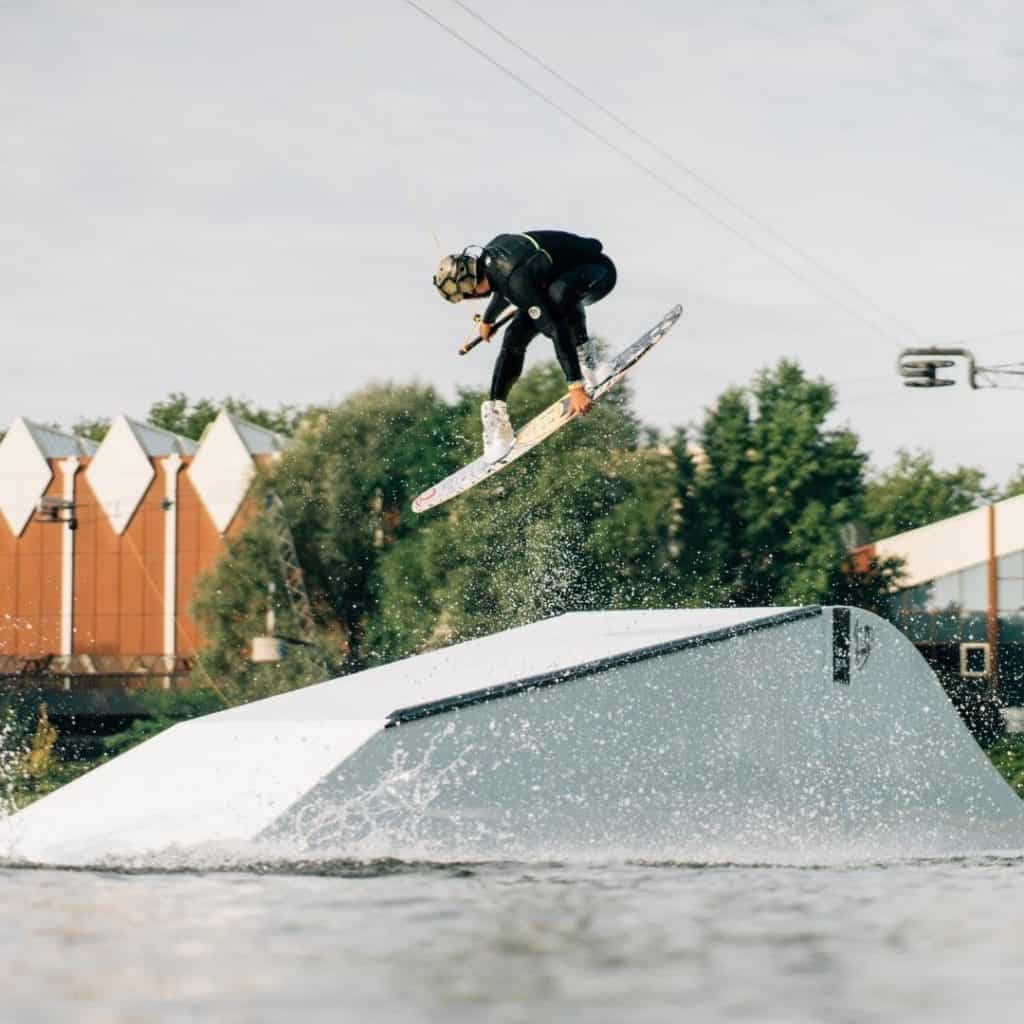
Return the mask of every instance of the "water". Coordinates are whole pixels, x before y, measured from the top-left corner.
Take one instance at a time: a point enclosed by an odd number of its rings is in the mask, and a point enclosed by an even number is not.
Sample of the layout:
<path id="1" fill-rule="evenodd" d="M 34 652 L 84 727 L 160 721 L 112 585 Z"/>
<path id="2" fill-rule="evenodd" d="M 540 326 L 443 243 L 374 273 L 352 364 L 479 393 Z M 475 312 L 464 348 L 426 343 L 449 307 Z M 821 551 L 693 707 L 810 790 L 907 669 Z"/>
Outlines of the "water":
<path id="1" fill-rule="evenodd" d="M 862 1024 L 869 1021 L 937 1022 L 1019 1018 L 1024 988 L 1024 856 L 927 862 L 818 867 L 639 864 L 413 864 L 390 861 L 268 865 L 228 871 L 69 871 L 0 867 L 0 1014 L 5 1024 L 67 1020 L 88 1024 L 123 1022 L 392 1022 L 722 1022 Z"/>

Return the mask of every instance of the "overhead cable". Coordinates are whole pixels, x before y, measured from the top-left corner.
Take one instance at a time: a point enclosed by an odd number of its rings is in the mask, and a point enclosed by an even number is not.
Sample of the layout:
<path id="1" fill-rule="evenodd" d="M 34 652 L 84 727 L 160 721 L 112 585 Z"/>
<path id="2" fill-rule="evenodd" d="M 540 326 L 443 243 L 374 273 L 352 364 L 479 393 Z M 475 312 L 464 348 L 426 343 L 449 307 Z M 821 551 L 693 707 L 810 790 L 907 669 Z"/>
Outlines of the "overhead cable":
<path id="1" fill-rule="evenodd" d="M 706 177 L 683 162 L 656 141 L 635 128 L 622 117 L 577 85 L 561 72 L 511 37 L 462 0 L 449 0 L 454 4 L 510 46 L 516 50 L 677 169 L 701 185 L 725 204 L 825 277 L 830 279 L 904 332 L 922 340 L 914 328 L 883 308 L 864 292 L 832 271 L 811 254 L 790 241 L 777 230 L 733 199 Z"/>
<path id="2" fill-rule="evenodd" d="M 799 268 L 750 237 L 683 190 L 656 170 L 636 157 L 627 149 L 612 140 L 496 58 L 414 0 L 400 0 L 411 8 L 510 78 L 536 98 L 550 107 L 666 189 L 745 244 L 784 269 L 792 276 L 882 337 L 889 340 L 902 341 L 893 332 L 879 324 L 811 278 Z"/>

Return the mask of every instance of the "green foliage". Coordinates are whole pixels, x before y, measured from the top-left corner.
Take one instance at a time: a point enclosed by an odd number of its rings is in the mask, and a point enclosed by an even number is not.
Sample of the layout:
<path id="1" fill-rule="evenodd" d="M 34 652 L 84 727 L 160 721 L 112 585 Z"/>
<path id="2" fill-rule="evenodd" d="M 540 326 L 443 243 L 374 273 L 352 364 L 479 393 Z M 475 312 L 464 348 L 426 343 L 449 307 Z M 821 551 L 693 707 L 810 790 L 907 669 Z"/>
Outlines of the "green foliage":
<path id="1" fill-rule="evenodd" d="M 418 387 L 379 386 L 362 391 L 335 408 L 310 417 L 282 460 L 259 482 L 262 489 L 272 488 L 282 499 L 316 617 L 323 628 L 315 648 L 293 647 L 287 659 L 277 665 L 254 665 L 247 659 L 251 637 L 263 633 L 268 581 L 279 581 L 280 571 L 274 547 L 273 523 L 260 516 L 230 545 L 213 573 L 200 586 L 194 604 L 209 638 L 197 666 L 197 681 L 214 681 L 229 687 L 228 700 L 251 699 L 316 681 L 360 663 L 360 640 L 365 623 L 375 610 L 371 580 L 381 552 L 415 525 L 410 498 L 455 466 L 460 439 L 454 432 L 454 413 L 432 390 Z M 296 637 L 300 631 L 288 606 L 278 606 L 279 633 Z"/>
<path id="2" fill-rule="evenodd" d="M 821 601 L 850 583 L 841 528 L 862 513 L 863 475 L 866 458 L 851 430 L 825 429 L 824 422 L 835 406 L 834 389 L 822 380 L 809 380 L 797 364 L 784 360 L 774 369 L 761 371 L 749 390 L 728 389 L 708 414 L 698 436 L 704 459 L 698 472 L 683 479 L 683 547 L 679 564 L 694 602 L 715 605 L 803 604 Z"/>
<path id="3" fill-rule="evenodd" d="M 271 522 L 260 516 L 231 544 L 213 572 L 201 583 L 194 606 L 209 639 L 197 666 L 197 682 L 217 681 L 231 702 L 290 689 L 363 664 L 365 624 L 377 613 L 374 579 L 382 553 L 419 526 L 410 506 L 412 497 L 462 462 L 472 442 L 459 431 L 467 410 L 462 402 L 451 407 L 427 387 L 384 385 L 366 389 L 337 406 L 309 418 L 281 461 L 260 482 L 260 488 L 272 488 L 282 499 L 320 631 L 315 648 L 296 647 L 280 665 L 256 666 L 247 661 L 250 638 L 263 633 L 267 582 L 280 579 Z M 279 633 L 295 636 L 299 631 L 288 607 L 279 607 Z"/>
<path id="4" fill-rule="evenodd" d="M 110 427 L 110 418 L 80 418 L 73 423 L 71 431 L 76 436 L 89 439 L 99 443 L 103 441 Z"/>
<path id="5" fill-rule="evenodd" d="M 873 612 L 885 618 L 891 616 L 893 595 L 904 574 L 904 560 L 896 557 L 890 557 L 883 560 L 873 560 L 864 568 L 856 568 L 850 558 L 841 563 L 839 577 L 833 583 L 828 594 L 821 598 L 822 603 L 859 607 Z"/>
<path id="6" fill-rule="evenodd" d="M 1 694 L 0 699 L 0 816 L 12 812 L 17 805 L 17 794 L 23 779 L 24 758 L 29 748 L 32 730 L 30 722 L 22 703 L 11 694 Z"/>
<path id="7" fill-rule="evenodd" d="M 901 448 L 894 465 L 873 477 L 867 484 L 863 519 L 872 539 L 880 539 L 968 511 L 996 499 L 996 493 L 986 485 L 983 471 L 976 468 L 960 466 L 948 471 L 936 469 L 933 454 L 923 451 L 911 452 Z"/>
<path id="8" fill-rule="evenodd" d="M 1017 468 L 1015 472 L 1008 481 L 1001 497 L 1008 498 L 1018 496 L 1024 493 L 1024 464 L 1020 464 Z"/>
<path id="9" fill-rule="evenodd" d="M 35 706 L 17 695 L 8 694 L 0 698 L 0 816 L 10 813 L 51 792 L 94 767 L 96 762 L 64 760 L 55 751 L 58 733 L 49 720 L 46 705 Z"/>
<path id="10" fill-rule="evenodd" d="M 22 694 L 13 689 L 0 692 L 0 751 L 23 751 L 27 748 L 35 728 L 36 714 Z"/>
<path id="11" fill-rule="evenodd" d="M 994 765 L 1019 796 L 1024 797 L 1024 735 L 1018 734 L 1008 734 L 989 747 L 987 752 Z"/>
<path id="12" fill-rule="evenodd" d="M 255 406 L 245 398 L 227 397 L 219 403 L 207 398 L 192 401 L 183 392 L 173 392 L 165 400 L 154 403 L 147 414 L 148 422 L 178 434 L 195 439 L 199 438 L 204 430 L 216 417 L 222 409 L 247 421 L 279 433 L 290 435 L 294 432 L 305 413 L 291 405 L 280 405 L 275 411 Z"/>
<path id="13" fill-rule="evenodd" d="M 280 570 L 269 522 L 257 517 L 239 537 L 229 542 L 214 570 L 198 582 L 192 608 L 206 631 L 206 642 L 198 654 L 192 676 L 193 684 L 218 700 L 220 708 L 278 694 L 337 674 L 344 661 L 343 640 L 336 629 L 326 628 L 316 647 L 293 646 L 284 660 L 276 664 L 252 664 L 249 654 L 253 637 L 264 634 L 269 582 L 279 582 Z M 281 602 L 281 590 L 278 586 L 276 610 L 279 634 L 295 636 L 300 632 L 289 608 Z"/>
<path id="14" fill-rule="evenodd" d="M 146 420 L 159 427 L 189 438 L 197 439 L 222 409 L 246 421 L 285 435 L 292 435 L 309 411 L 283 404 L 272 410 L 256 406 L 248 399 L 228 396 L 219 402 L 205 397 L 194 401 L 181 392 L 172 392 L 166 399 L 151 404 Z M 73 434 L 102 443 L 110 426 L 110 419 L 102 417 L 93 418 L 81 417 L 74 422 L 71 430 Z M 54 429 L 62 429 L 54 424 Z"/>

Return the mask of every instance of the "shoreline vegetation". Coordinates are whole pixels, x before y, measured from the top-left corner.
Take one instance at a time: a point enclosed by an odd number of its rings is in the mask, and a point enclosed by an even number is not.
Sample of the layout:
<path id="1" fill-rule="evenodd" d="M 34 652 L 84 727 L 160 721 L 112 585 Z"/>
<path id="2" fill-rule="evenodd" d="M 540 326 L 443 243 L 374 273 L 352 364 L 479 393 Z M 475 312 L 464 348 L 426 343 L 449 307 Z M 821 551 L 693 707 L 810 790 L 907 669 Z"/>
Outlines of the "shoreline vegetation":
<path id="1" fill-rule="evenodd" d="M 0 694 L 0 814 L 25 805 L 176 722 L 566 611 L 623 608 L 853 604 L 885 615 L 902 569 L 897 559 L 855 568 L 847 550 L 851 526 L 864 537 L 887 536 L 1024 491 L 1024 467 L 1003 487 L 992 487 L 975 467 L 940 470 L 929 453 L 901 451 L 885 470 L 873 470 L 853 430 L 835 423 L 834 387 L 785 360 L 756 374 L 749 386 L 728 388 L 697 424 L 661 433 L 642 424 L 627 386 L 610 395 L 573 429 L 556 434 L 537 452 L 451 504 L 421 517 L 411 513 L 412 497 L 478 454 L 480 393 L 465 391 L 449 402 L 423 385 L 384 384 L 365 388 L 332 408 L 265 410 L 242 399 L 194 401 L 178 393 L 153 406 L 147 418 L 158 426 L 196 437 L 222 407 L 294 438 L 283 459 L 256 479 L 254 509 L 268 489 L 280 496 L 303 569 L 318 632 L 311 645 L 293 646 L 277 665 L 254 665 L 247 654 L 252 637 L 261 634 L 276 565 L 274 523 L 257 514 L 198 586 L 192 606 L 208 641 L 196 657 L 191 690 L 145 693 L 145 714 L 123 732 L 104 739 L 102 756 L 83 759 L 70 754 L 44 708 L 20 706 L 10 691 Z M 550 362 L 533 368 L 517 386 L 511 411 L 518 422 L 550 404 L 565 390 L 560 371 Z M 1024 798 L 1024 736 L 982 737 L 997 768 Z M 274 607 L 281 635 L 299 635 L 290 606 Z M 76 431 L 101 438 L 106 423 L 79 421 Z"/>

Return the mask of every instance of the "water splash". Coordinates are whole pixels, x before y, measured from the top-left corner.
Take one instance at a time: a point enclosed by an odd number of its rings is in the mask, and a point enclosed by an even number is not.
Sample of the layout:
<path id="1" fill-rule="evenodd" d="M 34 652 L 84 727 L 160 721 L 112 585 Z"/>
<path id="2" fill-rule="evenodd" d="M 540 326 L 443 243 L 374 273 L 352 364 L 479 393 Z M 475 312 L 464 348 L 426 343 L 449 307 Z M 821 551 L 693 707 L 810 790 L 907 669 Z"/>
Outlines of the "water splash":
<path id="1" fill-rule="evenodd" d="M 14 813 L 17 808 L 15 800 L 15 788 L 21 769 L 22 761 L 26 751 L 18 740 L 17 724 L 12 713 L 0 708 L 0 820 Z"/>
<path id="2" fill-rule="evenodd" d="M 450 850 L 437 842 L 434 806 L 445 788 L 475 771 L 473 759 L 481 754 L 478 744 L 470 742 L 461 745 L 453 752 L 448 744 L 455 735 L 455 725 L 451 722 L 433 738 L 424 749 L 413 752 L 401 746 L 391 751 L 387 768 L 373 784 L 359 788 L 353 795 L 338 799 L 339 788 L 330 778 L 316 791 L 263 838 L 274 840 L 285 836 L 303 852 L 329 848 L 344 857 L 386 858 L 396 850 L 417 850 L 417 859 L 436 857 L 442 852 L 444 861 L 450 860 Z"/>

